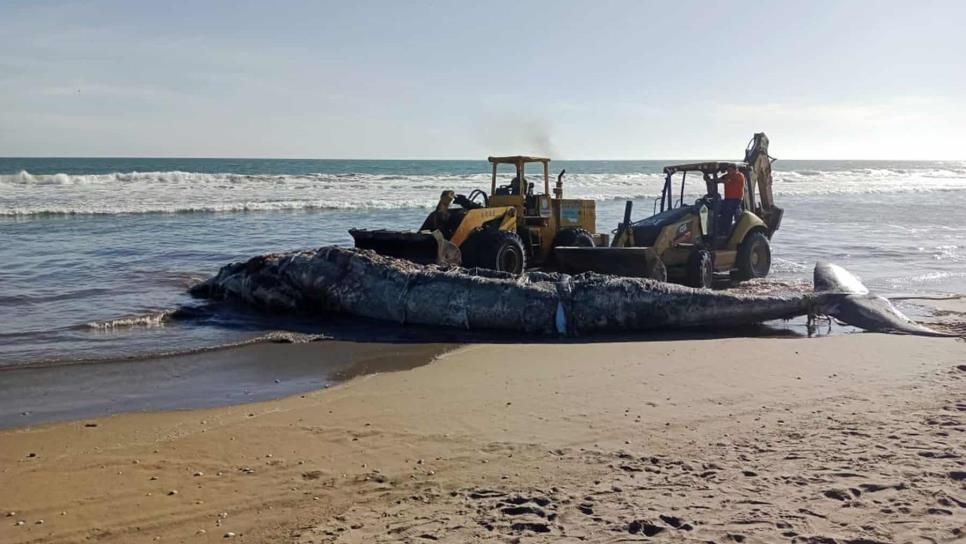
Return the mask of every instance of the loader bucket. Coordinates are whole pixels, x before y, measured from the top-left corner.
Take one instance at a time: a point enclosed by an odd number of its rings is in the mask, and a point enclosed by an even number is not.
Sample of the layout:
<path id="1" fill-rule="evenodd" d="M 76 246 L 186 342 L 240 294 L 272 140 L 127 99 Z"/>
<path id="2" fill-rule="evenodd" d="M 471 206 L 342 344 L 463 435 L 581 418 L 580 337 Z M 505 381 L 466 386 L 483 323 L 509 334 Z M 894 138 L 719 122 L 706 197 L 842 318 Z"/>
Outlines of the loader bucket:
<path id="1" fill-rule="evenodd" d="M 413 232 L 382 230 L 350 229 L 349 233 L 354 239 L 356 248 L 372 250 L 382 255 L 409 260 L 418 264 L 438 264 L 459 265 L 461 261 L 460 250 L 450 242 L 446 240 L 438 230 Z"/>
<path id="2" fill-rule="evenodd" d="M 583 272 L 593 272 L 611 275 L 650 278 L 665 281 L 666 277 L 665 269 L 657 254 L 652 248 L 642 247 L 558 247 L 553 249 L 559 271 L 570 274 L 575 274 Z"/>

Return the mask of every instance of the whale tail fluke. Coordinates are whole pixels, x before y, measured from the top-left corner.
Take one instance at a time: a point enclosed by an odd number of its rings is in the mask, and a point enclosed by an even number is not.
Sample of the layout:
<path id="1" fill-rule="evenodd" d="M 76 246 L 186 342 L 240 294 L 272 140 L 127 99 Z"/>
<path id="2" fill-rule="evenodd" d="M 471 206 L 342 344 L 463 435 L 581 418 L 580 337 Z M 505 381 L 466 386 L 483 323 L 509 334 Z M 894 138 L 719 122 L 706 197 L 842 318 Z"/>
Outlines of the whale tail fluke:
<path id="1" fill-rule="evenodd" d="M 900 333 L 923 336 L 954 337 L 959 335 L 933 330 L 917 323 L 902 313 L 888 300 L 880 296 L 871 294 L 858 278 L 840 266 L 819 261 L 814 268 L 814 286 L 817 297 L 819 311 L 850 325 L 858 327 L 868 331 Z"/>

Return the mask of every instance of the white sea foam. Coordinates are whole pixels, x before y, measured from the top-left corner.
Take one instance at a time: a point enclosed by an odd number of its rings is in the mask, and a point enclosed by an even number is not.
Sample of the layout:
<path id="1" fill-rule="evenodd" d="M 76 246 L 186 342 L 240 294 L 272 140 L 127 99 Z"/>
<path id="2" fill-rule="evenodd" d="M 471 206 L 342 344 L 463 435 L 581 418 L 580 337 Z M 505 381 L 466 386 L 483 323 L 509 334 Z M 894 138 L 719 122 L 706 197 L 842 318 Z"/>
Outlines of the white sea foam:
<path id="1" fill-rule="evenodd" d="M 919 247 L 918 250 L 922 253 L 929 254 L 935 261 L 966 261 L 966 254 L 964 254 L 961 247 L 953 244 L 946 244 L 933 247 Z"/>
<path id="2" fill-rule="evenodd" d="M 173 316 L 175 310 L 163 310 L 165 311 L 152 312 L 144 314 L 121 317 L 115 319 L 89 322 L 85 324 L 85 328 L 93 330 L 106 331 L 119 329 L 138 328 L 152 328 L 164 326 Z"/>
<path id="3" fill-rule="evenodd" d="M 16 174 L 0 175 L 0 216 L 18 216 L 83 214 L 224 212 L 315 209 L 392 209 L 433 207 L 438 192 L 448 189 L 464 192 L 489 186 L 489 174 L 450 175 L 307 174 L 303 175 L 250 175 L 227 173 L 201 173 L 177 171 L 116 173 L 92 175 L 36 175 L 23 171 Z M 799 196 L 909 192 L 938 192 L 966 189 L 966 168 L 853 168 L 834 170 L 776 170 L 774 192 L 779 196 Z M 604 200 L 657 197 L 660 193 L 663 176 L 658 173 L 569 174 L 565 182 L 566 196 Z M 691 194 L 701 191 L 702 183 L 688 183 Z"/>

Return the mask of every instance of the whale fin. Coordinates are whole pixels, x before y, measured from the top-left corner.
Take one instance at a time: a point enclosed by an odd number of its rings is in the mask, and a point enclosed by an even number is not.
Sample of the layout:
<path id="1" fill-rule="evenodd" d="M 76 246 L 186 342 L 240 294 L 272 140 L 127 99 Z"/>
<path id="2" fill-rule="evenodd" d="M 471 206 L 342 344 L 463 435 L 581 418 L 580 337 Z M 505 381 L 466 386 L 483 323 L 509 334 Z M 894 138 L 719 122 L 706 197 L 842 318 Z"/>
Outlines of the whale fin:
<path id="1" fill-rule="evenodd" d="M 880 332 L 891 332 L 925 336 L 954 337 L 959 335 L 937 331 L 919 324 L 902 313 L 888 300 L 880 296 L 872 294 L 855 276 L 840 266 L 819 261 L 814 268 L 814 290 L 821 295 L 819 306 L 822 312 L 850 325 L 869 331 Z"/>
<path id="2" fill-rule="evenodd" d="M 840 266 L 825 262 L 817 262 L 813 273 L 814 283 L 814 290 L 817 292 L 831 292 L 861 295 L 869 294 L 868 288 L 862 284 L 858 278 L 848 271 Z"/>

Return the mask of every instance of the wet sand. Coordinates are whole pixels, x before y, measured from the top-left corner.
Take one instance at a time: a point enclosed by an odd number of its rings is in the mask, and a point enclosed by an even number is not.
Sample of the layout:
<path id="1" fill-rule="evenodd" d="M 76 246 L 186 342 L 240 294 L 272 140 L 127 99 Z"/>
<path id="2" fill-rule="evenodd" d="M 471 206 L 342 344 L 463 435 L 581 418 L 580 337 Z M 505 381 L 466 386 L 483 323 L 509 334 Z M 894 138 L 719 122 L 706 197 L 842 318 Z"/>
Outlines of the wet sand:
<path id="1" fill-rule="evenodd" d="M 320 389 L 350 378 L 368 373 L 408 369 L 429 363 L 437 355 L 455 348 L 458 344 L 422 344 L 379 342 L 320 341 L 294 344 L 278 343 L 262 343 L 174 356 L 41 367 L 7 367 L 0 370 L 0 429 L 53 421 L 109 415 L 124 412 L 154 410 L 179 410 L 228 405 L 272 399 Z"/>

